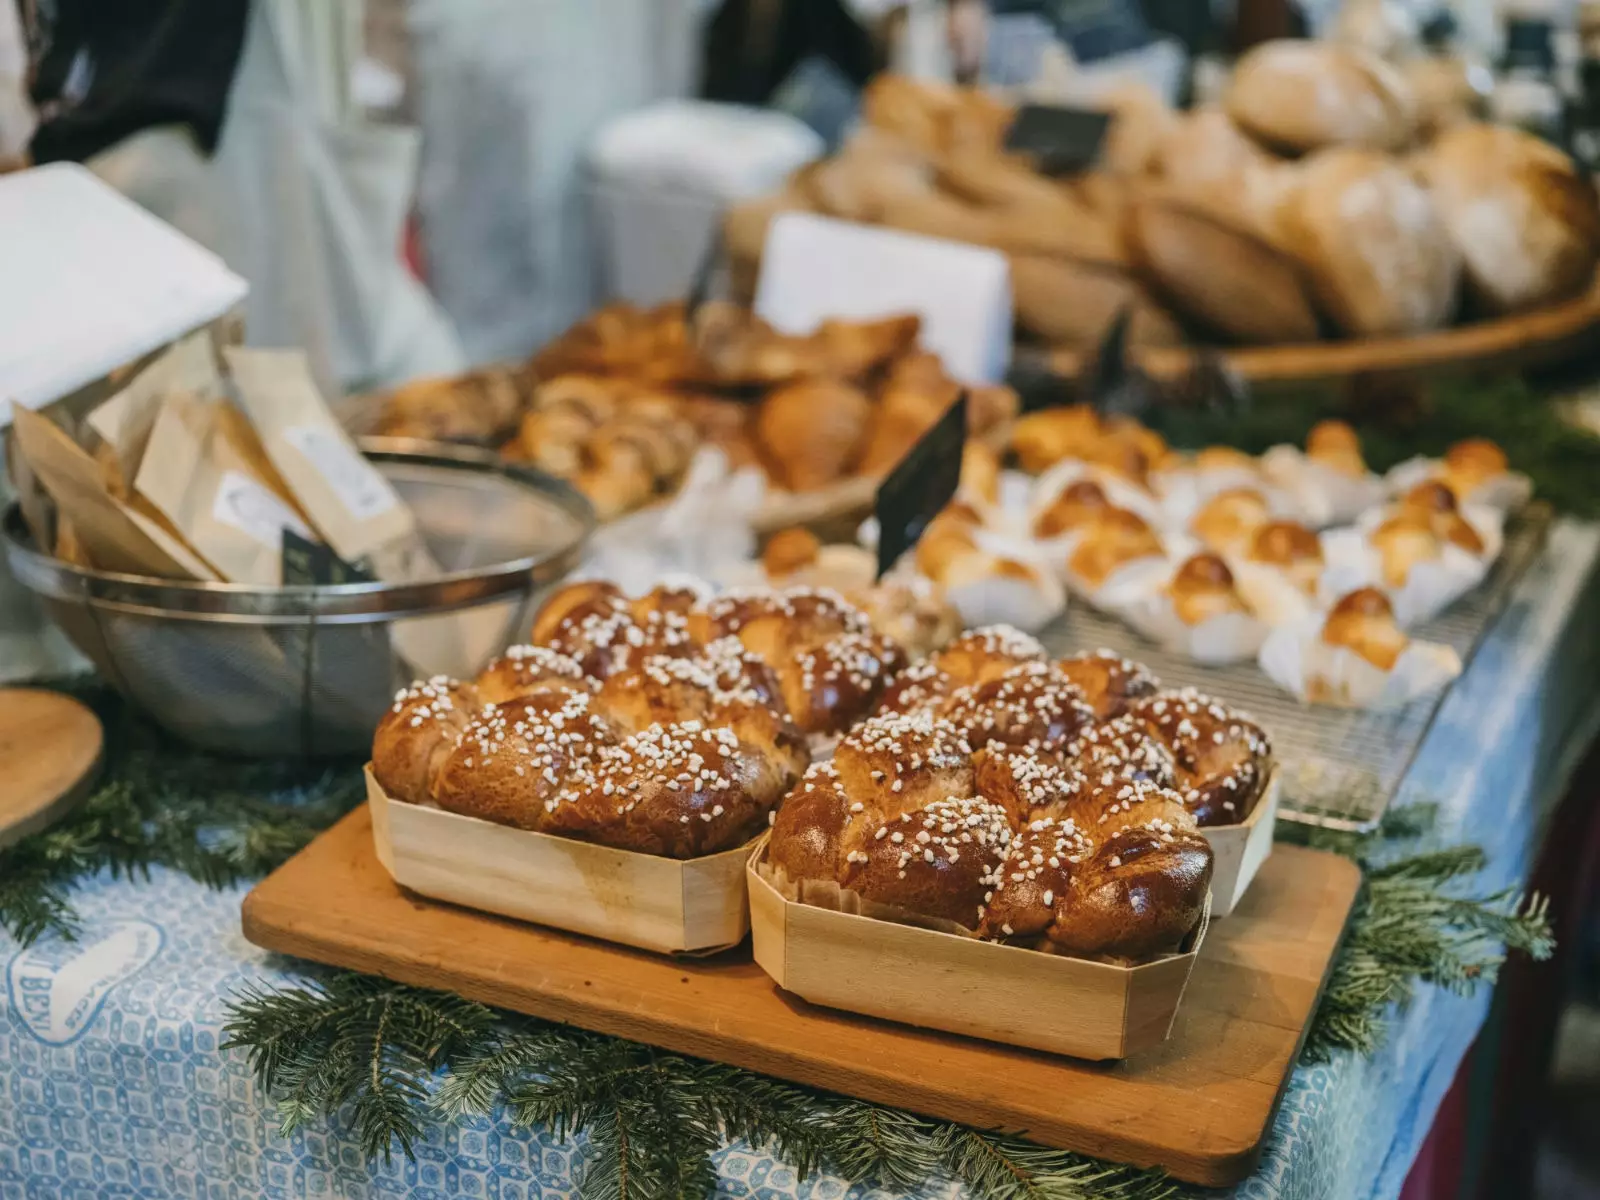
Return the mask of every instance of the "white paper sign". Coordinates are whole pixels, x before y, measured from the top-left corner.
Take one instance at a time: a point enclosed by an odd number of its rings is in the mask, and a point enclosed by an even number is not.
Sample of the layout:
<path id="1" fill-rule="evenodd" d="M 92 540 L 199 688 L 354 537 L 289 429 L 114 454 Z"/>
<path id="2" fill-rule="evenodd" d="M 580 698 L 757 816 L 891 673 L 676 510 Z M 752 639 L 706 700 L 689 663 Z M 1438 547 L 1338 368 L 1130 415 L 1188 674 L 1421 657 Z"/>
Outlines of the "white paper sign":
<path id="1" fill-rule="evenodd" d="M 869 319 L 913 311 L 922 317 L 921 346 L 938 355 L 953 378 L 974 383 L 1000 382 L 1010 362 L 1012 332 L 1012 298 L 1006 257 L 991 249 L 801 213 L 785 213 L 772 220 L 765 243 L 755 303 L 756 313 L 782 332 L 805 335 L 826 318 Z"/>

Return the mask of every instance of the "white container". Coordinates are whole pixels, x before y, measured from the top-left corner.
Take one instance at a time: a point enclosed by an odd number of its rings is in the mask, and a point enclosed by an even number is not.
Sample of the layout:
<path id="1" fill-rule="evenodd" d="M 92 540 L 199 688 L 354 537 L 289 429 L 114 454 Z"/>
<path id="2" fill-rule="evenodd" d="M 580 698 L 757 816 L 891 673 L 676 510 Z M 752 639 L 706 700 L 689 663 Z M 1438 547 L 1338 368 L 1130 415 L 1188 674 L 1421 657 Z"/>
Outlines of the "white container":
<path id="1" fill-rule="evenodd" d="M 775 191 L 795 169 L 821 156 L 825 147 L 820 137 L 798 120 L 783 113 L 728 104 L 675 100 L 655 104 L 611 121 L 596 136 L 587 154 L 589 207 L 593 217 L 596 276 L 601 298 L 650 305 L 686 296 L 728 204 Z"/>
<path id="2" fill-rule="evenodd" d="M 1199 831 L 1211 846 L 1214 856 L 1211 916 L 1220 918 L 1231 914 L 1242 899 L 1261 866 L 1271 854 L 1281 789 L 1281 778 L 1275 768 L 1250 815 L 1239 824 L 1204 828 Z"/>

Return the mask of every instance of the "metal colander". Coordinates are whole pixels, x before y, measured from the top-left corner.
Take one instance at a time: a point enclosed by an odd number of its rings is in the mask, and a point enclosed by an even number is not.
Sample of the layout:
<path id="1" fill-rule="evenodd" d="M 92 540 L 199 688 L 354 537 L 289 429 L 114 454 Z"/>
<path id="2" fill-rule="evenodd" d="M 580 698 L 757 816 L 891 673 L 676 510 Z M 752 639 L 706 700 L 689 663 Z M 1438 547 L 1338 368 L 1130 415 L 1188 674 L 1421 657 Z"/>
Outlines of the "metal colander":
<path id="1" fill-rule="evenodd" d="M 494 654 L 525 631 L 540 594 L 575 566 L 594 523 L 593 511 L 576 491 L 556 479 L 476 453 L 367 442 L 362 447 L 416 515 L 421 533 L 445 574 L 423 582 L 265 588 L 248 585 L 177 582 L 76 568 L 37 551 L 15 504 L 6 511 L 3 528 L 7 558 L 14 577 L 41 597 L 50 615 L 110 683 L 174 734 L 209 750 L 251 756 L 332 756 L 362 751 L 397 688 L 419 675 L 475 675 Z"/>

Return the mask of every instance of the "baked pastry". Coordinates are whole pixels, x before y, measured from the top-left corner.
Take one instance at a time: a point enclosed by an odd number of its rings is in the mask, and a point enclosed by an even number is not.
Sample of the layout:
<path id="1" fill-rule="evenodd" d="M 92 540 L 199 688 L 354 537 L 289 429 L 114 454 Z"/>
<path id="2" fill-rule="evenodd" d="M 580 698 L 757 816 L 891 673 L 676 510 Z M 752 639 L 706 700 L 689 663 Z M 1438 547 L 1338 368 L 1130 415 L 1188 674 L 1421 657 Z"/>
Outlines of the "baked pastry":
<path id="1" fill-rule="evenodd" d="M 842 477 L 852 465 L 867 429 L 872 407 L 866 395 L 851 385 L 836 381 L 820 380 L 792 384 L 769 393 L 761 403 L 756 418 L 756 435 L 777 482 L 787 490 L 799 492 L 814 490 Z"/>
<path id="2" fill-rule="evenodd" d="M 1400 499 L 1400 511 L 1422 516 L 1436 536 L 1476 556 L 1482 555 L 1486 548 L 1483 538 L 1474 526 L 1461 514 L 1456 491 L 1443 478 L 1425 481 L 1415 486 Z"/>
<path id="3" fill-rule="evenodd" d="M 1226 554 L 1242 554 L 1248 550 L 1257 530 L 1271 520 L 1271 510 L 1265 497 L 1260 491 L 1250 488 L 1230 488 L 1219 492 L 1204 503 L 1191 518 L 1189 531 L 1213 551 Z"/>
<path id="4" fill-rule="evenodd" d="M 1389 600 L 1380 590 L 1364 588 L 1348 594 L 1335 603 L 1324 623 L 1321 638 L 1326 644 L 1350 650 L 1381 671 L 1391 671 L 1408 645 L 1408 639 L 1398 626 Z"/>
<path id="5" fill-rule="evenodd" d="M 1299 39 L 1267 41 L 1251 49 L 1236 63 L 1223 101 L 1228 114 L 1246 133 L 1279 151 L 1295 156 L 1329 146 L 1348 145 L 1388 151 L 1404 147 L 1415 134 L 1416 105 L 1404 78 L 1380 58 L 1356 47 Z"/>
<path id="6" fill-rule="evenodd" d="M 1163 300 L 1189 320 L 1223 339 L 1253 344 L 1308 342 L 1319 338 L 1319 322 L 1294 260 L 1248 230 L 1172 199 L 1153 196 L 1134 201 L 1126 212 L 1125 237 L 1136 268 Z"/>
<path id="7" fill-rule="evenodd" d="M 1342 332 L 1354 337 L 1422 332 L 1444 325 L 1453 310 L 1460 265 L 1459 253 L 1427 187 L 1395 160 L 1371 150 L 1335 149 L 1318 154 L 1304 164 L 1302 180 L 1283 216 L 1293 251 L 1306 268 L 1316 301 Z"/>
<path id="8" fill-rule="evenodd" d="M 1165 588 L 1178 618 L 1186 625 L 1195 626 L 1217 617 L 1229 614 L 1247 614 L 1250 610 L 1237 590 L 1233 574 L 1221 557 L 1211 553 L 1202 553 L 1190 557 L 1179 566 Z"/>
<path id="9" fill-rule="evenodd" d="M 1402 508 L 1383 521 L 1368 535 L 1369 542 L 1379 555 L 1381 575 L 1385 585 L 1391 588 L 1402 588 L 1417 565 L 1426 562 L 1436 562 L 1442 557 L 1444 542 L 1435 532 L 1432 513 L 1416 508 Z"/>
<path id="10" fill-rule="evenodd" d="M 1112 506 L 1101 484 L 1089 478 L 1081 478 L 1066 486 L 1048 506 L 1036 515 L 1031 525 L 1035 538 L 1048 539 L 1071 533 L 1087 527 Z"/>
<path id="11" fill-rule="evenodd" d="M 1132 308 L 1127 337 L 1131 345 L 1178 345 L 1185 339 L 1181 326 L 1151 298 L 1137 278 L 1118 267 L 1060 254 L 1013 253 L 1008 256 L 1017 320 L 1023 328 L 1048 343 L 1090 346 L 1099 340 L 1114 319 L 1126 308 Z"/>
<path id="12" fill-rule="evenodd" d="M 1471 496 L 1476 489 L 1484 484 L 1505 476 L 1509 469 L 1509 462 L 1503 450 L 1495 443 L 1486 439 L 1466 439 L 1452 445 L 1446 452 L 1443 459 L 1442 477 L 1459 499 Z"/>
<path id="13" fill-rule="evenodd" d="M 1118 568 L 1142 558 L 1161 555 L 1163 550 L 1160 538 L 1143 518 L 1126 509 L 1113 507 L 1103 511 L 1087 525 L 1068 559 L 1069 572 L 1091 590 L 1100 588 Z"/>
<path id="14" fill-rule="evenodd" d="M 1019 664 L 1046 661 L 1045 649 L 1035 638 L 1014 628 L 1001 625 L 968 631 L 928 658 L 897 675 L 884 691 L 879 708 L 879 713 L 906 714 L 939 707 L 950 694 L 961 688 L 995 679 Z"/>
<path id="15" fill-rule="evenodd" d="M 1129 717 L 1140 724 L 1173 755 L 1184 806 L 1201 827 L 1236 823 L 1247 819 L 1263 793 L 1271 776 L 1272 750 L 1269 737 L 1252 719 L 1191 688 L 1139 699 L 1129 706 Z"/>
<path id="16" fill-rule="evenodd" d="M 1365 478 L 1367 467 L 1361 451 L 1359 436 L 1348 423 L 1337 420 L 1322 420 L 1312 427 L 1306 438 L 1306 457 L 1329 469 L 1354 478 Z"/>
<path id="17" fill-rule="evenodd" d="M 1016 945 L 1120 962 L 1138 961 L 1177 950 L 1200 921 L 1211 872 L 1211 852 L 1173 791 L 1146 784 L 1104 789 L 1075 770 L 1059 752 L 996 742 L 974 752 L 958 721 L 923 713 L 875 718 L 844 739 L 831 763 L 817 765 L 778 811 L 766 861 L 779 884 L 804 900 L 854 895 L 868 914 L 967 932 Z M 952 698 L 964 713 L 978 714 L 983 705 L 970 693 Z M 1057 683 L 1059 697 L 1068 707 L 1079 704 L 1071 684 Z M 1036 681 L 1051 668 L 1035 663 L 1025 676 Z"/>
<path id="18" fill-rule="evenodd" d="M 799 570 L 815 565 L 821 549 L 821 542 L 813 533 L 802 527 L 794 527 L 774 533 L 763 549 L 761 558 L 763 569 L 770 579 L 778 580 Z"/>
<path id="19" fill-rule="evenodd" d="M 1462 260 L 1467 287 L 1478 307 L 1488 313 L 1507 313 L 1538 307 L 1578 294 L 1591 285 L 1600 256 L 1600 204 L 1594 182 L 1560 150 L 1539 138 L 1508 126 L 1465 124 L 1443 133 L 1416 161 L 1449 237 Z"/>
<path id="20" fill-rule="evenodd" d="M 1256 527 L 1250 538 L 1247 559 L 1251 562 L 1277 569 L 1301 591 L 1309 595 L 1315 593 L 1325 565 L 1325 559 L 1320 540 L 1315 532 L 1298 522 L 1290 520 L 1269 520 Z"/>
<path id="21" fill-rule="evenodd" d="M 1156 693 L 1160 688 L 1160 681 L 1146 666 L 1108 650 L 1104 649 L 1060 659 L 1055 666 L 1080 690 L 1101 722 L 1123 715 L 1133 701 Z"/>
<path id="22" fill-rule="evenodd" d="M 1100 441 L 1102 434 L 1101 418 L 1089 405 L 1078 404 L 1038 411 L 1024 415 L 1016 422 L 1011 435 L 1011 446 L 1024 471 L 1037 475 L 1056 463 L 1069 458 L 1081 458 L 1084 451 Z"/>
<path id="23" fill-rule="evenodd" d="M 1180 114 L 1163 130 L 1163 138 L 1157 152 L 1155 174 L 1178 189 L 1217 183 L 1233 187 L 1241 174 L 1253 167 L 1273 162 L 1270 156 L 1244 132 L 1222 108 L 1208 104 Z"/>

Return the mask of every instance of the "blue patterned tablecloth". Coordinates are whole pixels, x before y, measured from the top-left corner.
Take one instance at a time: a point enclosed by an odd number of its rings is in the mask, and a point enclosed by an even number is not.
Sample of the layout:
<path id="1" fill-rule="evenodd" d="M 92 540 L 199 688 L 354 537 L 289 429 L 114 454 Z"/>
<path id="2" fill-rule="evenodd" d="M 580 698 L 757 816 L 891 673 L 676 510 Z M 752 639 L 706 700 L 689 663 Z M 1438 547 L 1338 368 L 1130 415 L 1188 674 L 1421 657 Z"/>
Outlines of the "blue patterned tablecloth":
<path id="1" fill-rule="evenodd" d="M 330 1124 L 280 1139 L 268 1100 L 253 1083 L 240 1056 L 218 1052 L 225 998 L 248 982 L 287 980 L 295 964 L 252 948 L 239 933 L 240 890 L 210 891 L 178 875 L 159 871 L 148 884 L 94 880 L 78 896 L 90 930 L 80 945 L 44 944 L 25 950 L 0 936 L 6 986 L 0 997 L 0 1199 L 120 1197 L 563 1197 L 573 1194 L 585 1147 L 558 1143 L 548 1133 L 483 1119 L 434 1130 L 420 1147 L 416 1162 L 365 1163 L 354 1140 Z M 1589 737 L 1600 655 L 1599 527 L 1561 522 L 1466 677 L 1451 694 L 1406 784 L 1408 796 L 1441 801 L 1445 839 L 1479 841 L 1493 854 L 1488 888 L 1525 879 L 1552 805 Z M 1466 1000 L 1429 988 L 1394 1022 L 1388 1044 L 1370 1060 L 1348 1057 L 1294 1074 L 1261 1167 L 1235 1194 L 1252 1199 L 1396 1196 L 1443 1094 L 1487 1014 L 1488 995 Z M 797 1182 L 792 1169 L 735 1145 L 721 1155 L 722 1195 L 808 1200 L 876 1194 L 833 1177 Z"/>

